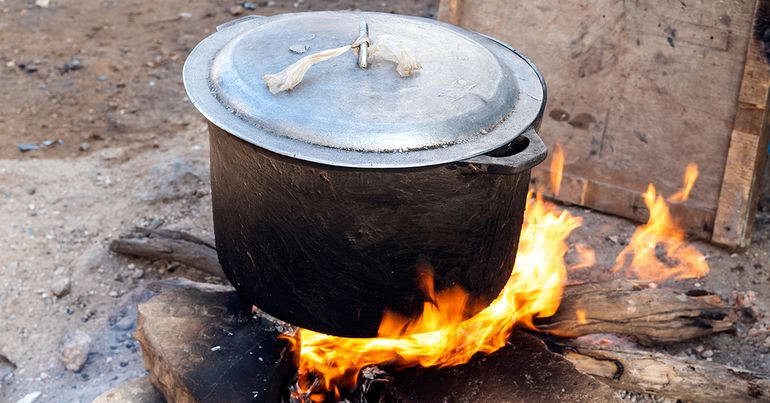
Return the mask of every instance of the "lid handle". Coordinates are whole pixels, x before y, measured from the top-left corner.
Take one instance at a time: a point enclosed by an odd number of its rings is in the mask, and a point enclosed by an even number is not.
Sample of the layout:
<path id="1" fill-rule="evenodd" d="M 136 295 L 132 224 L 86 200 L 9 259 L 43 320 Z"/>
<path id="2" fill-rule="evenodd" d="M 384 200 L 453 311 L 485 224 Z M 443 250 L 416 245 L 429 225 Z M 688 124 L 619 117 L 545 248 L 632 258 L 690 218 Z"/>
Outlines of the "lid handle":
<path id="1" fill-rule="evenodd" d="M 381 59 L 397 63 L 397 71 L 401 77 L 408 77 L 420 70 L 422 67 L 407 48 L 396 38 L 391 35 L 381 35 L 376 43 L 372 45 L 369 35 L 368 25 L 365 20 L 359 23 L 359 36 L 352 44 L 332 49 L 325 50 L 302 58 L 277 74 L 266 74 L 261 77 L 266 83 L 270 92 L 274 95 L 283 91 L 289 91 L 301 83 L 306 73 L 313 65 L 339 56 L 353 49 L 358 50 L 358 66 L 364 69 L 368 67 L 369 58 L 376 55 Z"/>
<path id="2" fill-rule="evenodd" d="M 358 58 L 358 66 L 363 69 L 366 69 L 368 66 L 368 47 L 370 42 L 368 37 L 369 31 L 368 24 L 365 20 L 361 20 L 359 27 L 359 37 L 353 45 L 358 44 L 359 51 Z"/>

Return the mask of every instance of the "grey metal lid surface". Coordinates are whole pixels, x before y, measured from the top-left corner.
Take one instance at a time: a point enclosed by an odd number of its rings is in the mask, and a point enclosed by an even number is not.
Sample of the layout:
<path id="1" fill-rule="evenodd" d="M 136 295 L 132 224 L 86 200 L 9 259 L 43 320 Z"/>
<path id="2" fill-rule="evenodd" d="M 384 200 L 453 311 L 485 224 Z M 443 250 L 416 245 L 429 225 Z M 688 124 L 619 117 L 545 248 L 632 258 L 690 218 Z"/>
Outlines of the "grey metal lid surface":
<path id="1" fill-rule="evenodd" d="M 279 154 L 323 164 L 351 167 L 395 168 L 433 165 L 456 161 L 486 153 L 510 142 L 540 118 L 545 100 L 545 87 L 539 73 L 529 61 L 509 47 L 487 37 L 432 20 L 378 13 L 339 12 L 313 12 L 253 18 L 231 24 L 205 39 L 193 50 L 184 67 L 184 83 L 191 101 L 213 124 L 244 140 Z M 313 66 L 295 89 L 272 95 L 261 76 L 278 72 L 303 57 L 316 52 L 351 44 L 357 39 L 360 20 L 368 22 L 372 42 L 376 45 L 378 35 L 392 35 L 408 48 L 423 68 L 412 77 L 400 78 L 393 63 L 372 58 L 367 69 L 360 69 L 353 51 Z M 308 51 L 300 55 L 289 49 L 302 47 L 308 45 Z"/>

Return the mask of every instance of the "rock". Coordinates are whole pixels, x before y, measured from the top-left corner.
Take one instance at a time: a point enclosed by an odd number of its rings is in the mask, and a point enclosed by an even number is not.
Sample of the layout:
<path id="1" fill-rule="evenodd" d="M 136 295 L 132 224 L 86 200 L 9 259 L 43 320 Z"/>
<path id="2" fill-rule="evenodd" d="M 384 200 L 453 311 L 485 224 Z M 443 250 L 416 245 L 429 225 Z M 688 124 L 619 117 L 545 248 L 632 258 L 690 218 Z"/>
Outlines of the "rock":
<path id="1" fill-rule="evenodd" d="M 2 383 L 12 375 L 13 371 L 17 368 L 15 364 L 9 359 L 5 355 L 0 354 L 0 390 L 2 387 Z"/>
<path id="2" fill-rule="evenodd" d="M 35 0 L 35 5 L 42 8 L 48 8 L 50 5 L 50 0 Z"/>
<path id="3" fill-rule="evenodd" d="M 242 14 L 245 10 L 244 9 L 241 5 L 237 5 L 230 7 L 228 10 L 230 14 L 234 16 L 238 16 Z"/>
<path id="4" fill-rule="evenodd" d="M 243 4 L 242 2 L 242 7 L 247 10 L 255 10 L 256 8 L 256 4 L 252 2 L 244 2 Z"/>
<path id="5" fill-rule="evenodd" d="M 164 401 L 162 396 L 152 384 L 148 376 L 143 377 L 127 381 L 118 385 L 96 397 L 92 403 L 163 403 Z"/>
<path id="6" fill-rule="evenodd" d="M 706 350 L 701 353 L 702 358 L 703 357 L 706 358 L 713 357 L 714 353 L 713 350 Z"/>
<path id="7" fill-rule="evenodd" d="M 65 276 L 66 277 L 60 277 L 52 281 L 50 288 L 52 294 L 57 297 L 62 297 L 69 294 L 71 286 L 71 282 L 70 278 Z"/>
<path id="8" fill-rule="evenodd" d="M 211 401 L 214 395 L 217 401 L 239 402 L 280 402 L 286 382 L 293 370 L 292 355 L 286 342 L 278 339 L 284 325 L 262 316 L 253 317 L 249 311 L 240 305 L 237 294 L 229 287 L 183 281 L 164 281 L 147 287 L 157 290 L 160 294 L 139 305 L 136 338 L 141 343 L 145 366 L 153 383 L 169 402 Z"/>
<path id="9" fill-rule="evenodd" d="M 92 148 L 91 147 L 90 143 L 86 142 L 84 142 L 80 144 L 79 149 L 84 152 L 88 151 Z"/>
<path id="10" fill-rule="evenodd" d="M 74 372 L 80 371 L 83 367 L 87 360 L 92 340 L 90 336 L 81 330 L 77 329 L 67 334 L 62 338 L 59 351 L 60 353 L 60 360 L 67 370 Z"/>
<path id="11" fill-rule="evenodd" d="M 206 182 L 202 179 L 207 176 L 204 163 L 198 160 L 191 161 L 178 158 L 154 166 L 151 170 L 146 188 L 147 189 L 142 197 L 143 200 L 152 204 L 157 203 L 166 203 L 190 197 L 200 192 L 208 187 Z"/>
<path id="12" fill-rule="evenodd" d="M 38 391 L 34 392 L 32 392 L 26 395 L 22 398 L 15 403 L 32 403 L 36 401 L 41 395 L 42 393 Z"/>
<path id="13" fill-rule="evenodd" d="M 122 331 L 128 331 L 133 329 L 135 324 L 135 319 L 131 316 L 127 315 L 120 320 L 112 326 L 112 329 Z"/>
<path id="14" fill-rule="evenodd" d="M 108 256 L 108 251 L 100 244 L 93 244 L 82 253 L 79 257 L 75 259 L 72 265 L 72 276 L 75 278 L 81 278 L 89 276 L 104 264 Z"/>
<path id="15" fill-rule="evenodd" d="M 81 60 L 77 58 L 72 58 L 64 64 L 62 68 L 63 72 L 68 72 L 80 70 L 84 68 L 84 66 Z"/>

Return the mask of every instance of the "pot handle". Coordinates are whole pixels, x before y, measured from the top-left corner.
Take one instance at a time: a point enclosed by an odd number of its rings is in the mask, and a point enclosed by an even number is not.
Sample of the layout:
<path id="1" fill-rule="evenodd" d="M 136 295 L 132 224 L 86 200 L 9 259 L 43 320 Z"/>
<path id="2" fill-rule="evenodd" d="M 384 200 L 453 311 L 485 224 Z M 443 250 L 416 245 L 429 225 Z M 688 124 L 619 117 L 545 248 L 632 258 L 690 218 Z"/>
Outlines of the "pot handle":
<path id="1" fill-rule="evenodd" d="M 529 170 L 547 158 L 548 151 L 546 146 L 537 133 L 534 127 L 530 128 L 521 135 L 527 142 L 526 148 L 512 155 L 497 157 L 485 154 L 470 158 L 459 162 L 478 173 L 513 175 Z"/>

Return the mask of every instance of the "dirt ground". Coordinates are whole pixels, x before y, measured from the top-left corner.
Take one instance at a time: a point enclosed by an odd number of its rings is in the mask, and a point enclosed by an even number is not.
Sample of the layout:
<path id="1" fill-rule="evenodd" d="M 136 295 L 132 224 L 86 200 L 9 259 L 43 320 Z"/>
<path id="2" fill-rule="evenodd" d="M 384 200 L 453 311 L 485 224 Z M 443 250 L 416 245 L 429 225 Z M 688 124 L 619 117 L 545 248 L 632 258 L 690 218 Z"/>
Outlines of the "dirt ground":
<path id="1" fill-rule="evenodd" d="M 42 392 L 38 401 L 89 401 L 113 385 L 144 374 L 140 351 L 133 337 L 136 301 L 142 298 L 144 285 L 157 279 L 180 275 L 199 281 L 218 281 L 194 270 L 165 262 L 149 262 L 116 256 L 105 250 L 108 242 L 129 227 L 153 222 L 212 238 L 208 167 L 208 144 L 205 123 L 185 97 L 180 70 L 188 51 L 219 24 L 248 13 L 266 14 L 323 9 L 364 9 L 434 17 L 436 1 L 393 1 L 311 0 L 254 2 L 255 10 L 246 10 L 233 1 L 51 0 L 49 7 L 36 6 L 34 1 L 0 1 L 0 97 L 0 116 L 5 128 L 0 136 L 0 305 L 0 352 L 17 366 L 0 384 L 0 400 L 13 402 L 33 392 Z M 712 272 L 708 278 L 683 284 L 715 291 L 730 301 L 749 300 L 735 334 L 726 334 L 667 348 L 672 352 L 770 373 L 770 211 L 760 213 L 754 242 L 748 250 L 734 253 L 703 243 L 696 244 L 708 257 Z M 634 230 L 631 222 L 577 208 L 569 209 L 586 220 L 569 242 L 595 246 L 600 268 L 581 272 L 580 279 L 604 279 L 614 275 L 607 270 Z M 59 360 L 59 344 L 64 334 L 78 328 L 92 337 L 86 364 L 79 372 L 66 371 Z M 47 140 L 63 140 L 43 149 L 20 152 L 17 146 Z M 70 291 L 58 297 L 53 295 L 52 285 L 70 279 Z M 0 362 L 0 378 L 9 366 Z"/>

